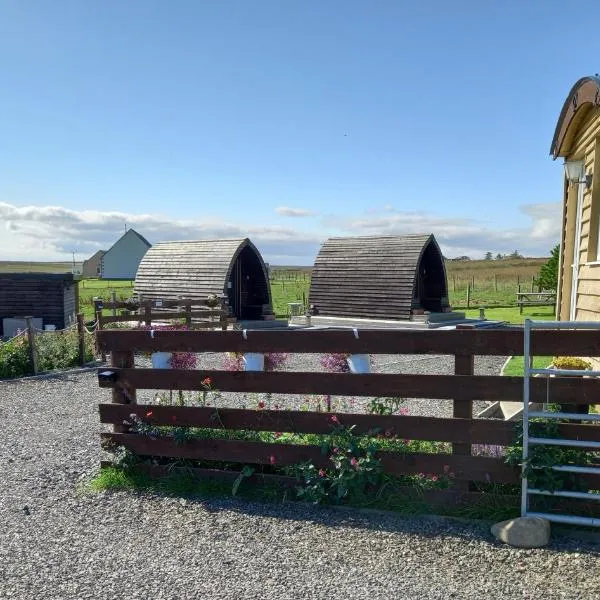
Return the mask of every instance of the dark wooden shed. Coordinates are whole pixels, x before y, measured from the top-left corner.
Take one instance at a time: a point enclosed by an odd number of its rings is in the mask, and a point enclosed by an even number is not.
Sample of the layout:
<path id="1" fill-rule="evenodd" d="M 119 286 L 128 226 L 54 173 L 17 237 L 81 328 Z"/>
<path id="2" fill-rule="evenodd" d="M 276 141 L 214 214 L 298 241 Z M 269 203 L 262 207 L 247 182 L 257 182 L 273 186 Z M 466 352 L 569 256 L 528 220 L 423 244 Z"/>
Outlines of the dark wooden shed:
<path id="1" fill-rule="evenodd" d="M 314 306 L 315 314 L 329 316 L 408 320 L 415 314 L 430 312 L 443 312 L 449 308 L 446 273 L 442 254 L 433 235 L 406 235 L 402 236 L 381 236 L 330 238 L 322 246 L 315 262 L 312 274 L 310 292 L 310 304 Z"/>
<path id="2" fill-rule="evenodd" d="M 150 248 L 140 263 L 135 280 L 135 292 L 140 300 L 155 299 L 204 299 L 209 295 L 226 296 L 233 316 L 240 319 L 259 319 L 263 316 L 272 313 L 271 293 L 264 261 L 256 248 L 248 238 L 169 242 L 160 242 Z"/>
<path id="3" fill-rule="evenodd" d="M 2 324 L 4 318 L 31 316 L 43 319 L 43 325 L 53 325 L 58 329 L 62 329 L 75 322 L 78 302 L 77 283 L 71 273 L 59 274 L 37 273 L 0 273 L 0 333 L 4 335 Z"/>

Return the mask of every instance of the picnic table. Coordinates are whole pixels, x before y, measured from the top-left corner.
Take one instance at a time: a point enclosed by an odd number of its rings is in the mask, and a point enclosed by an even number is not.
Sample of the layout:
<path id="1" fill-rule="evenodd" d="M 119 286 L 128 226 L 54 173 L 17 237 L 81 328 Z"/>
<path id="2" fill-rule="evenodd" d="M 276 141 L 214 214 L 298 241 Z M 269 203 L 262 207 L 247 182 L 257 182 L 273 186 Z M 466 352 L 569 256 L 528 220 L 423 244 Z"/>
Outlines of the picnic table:
<path id="1" fill-rule="evenodd" d="M 546 291 L 541 292 L 516 292 L 517 299 L 517 303 L 520 309 L 520 314 L 523 314 L 523 306 L 541 306 L 554 305 L 556 302 L 556 292 Z"/>

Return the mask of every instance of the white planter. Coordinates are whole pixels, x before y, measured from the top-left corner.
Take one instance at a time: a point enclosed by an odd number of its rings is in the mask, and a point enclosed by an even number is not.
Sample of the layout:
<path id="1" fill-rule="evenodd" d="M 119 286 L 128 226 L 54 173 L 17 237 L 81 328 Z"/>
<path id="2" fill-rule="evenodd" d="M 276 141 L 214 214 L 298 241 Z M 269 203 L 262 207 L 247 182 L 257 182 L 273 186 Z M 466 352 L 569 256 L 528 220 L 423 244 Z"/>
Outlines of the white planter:
<path id="1" fill-rule="evenodd" d="M 351 372 L 357 374 L 366 373 L 370 373 L 370 358 L 368 354 L 355 354 L 351 355 L 347 358 L 347 362 Z"/>
<path id="2" fill-rule="evenodd" d="M 156 369 L 167 369 L 172 368 L 171 361 L 172 353 L 168 352 L 154 352 L 151 356 L 152 367 Z"/>
<path id="3" fill-rule="evenodd" d="M 244 371 L 264 371 L 264 354 L 260 353 L 246 353 L 243 355 Z"/>

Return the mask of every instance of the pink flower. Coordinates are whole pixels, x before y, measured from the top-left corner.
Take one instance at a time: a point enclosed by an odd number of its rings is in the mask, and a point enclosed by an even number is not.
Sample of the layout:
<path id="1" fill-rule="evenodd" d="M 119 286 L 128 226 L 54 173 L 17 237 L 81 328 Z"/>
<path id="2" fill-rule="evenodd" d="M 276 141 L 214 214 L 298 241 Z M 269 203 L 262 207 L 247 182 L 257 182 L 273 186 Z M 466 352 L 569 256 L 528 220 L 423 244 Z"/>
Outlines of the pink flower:
<path id="1" fill-rule="evenodd" d="M 334 447 L 333 450 L 333 454 L 337 454 L 339 453 L 339 449 L 336 447 Z"/>
<path id="2" fill-rule="evenodd" d="M 271 465 L 274 465 L 276 462 L 276 457 L 273 455 L 272 455 L 269 457 L 269 461 Z"/>
<path id="3" fill-rule="evenodd" d="M 444 465 L 443 468 L 443 472 L 446 474 L 448 474 L 450 469 L 449 465 Z"/>
<path id="4" fill-rule="evenodd" d="M 353 456 L 350 462 L 353 467 L 356 468 L 359 466 L 359 462 L 357 458 Z"/>
<path id="5" fill-rule="evenodd" d="M 329 372 L 338 373 L 346 373 L 350 371 L 347 361 L 347 354 L 334 353 L 323 356 L 320 361 L 323 368 Z"/>
<path id="6" fill-rule="evenodd" d="M 333 423 L 338 424 L 339 424 L 339 420 L 337 416 L 336 415 L 332 415 L 330 418 Z"/>
<path id="7" fill-rule="evenodd" d="M 391 429 L 387 429 L 385 432 L 385 436 L 389 438 L 390 437 L 392 437 L 392 431 Z"/>
<path id="8" fill-rule="evenodd" d="M 206 378 L 202 380 L 201 384 L 204 386 L 210 386 L 212 382 L 211 378 L 210 377 L 206 377 Z"/>
<path id="9" fill-rule="evenodd" d="M 404 416 L 408 415 L 409 413 L 409 409 L 405 407 L 403 407 L 399 409 L 399 415 Z"/>
<path id="10" fill-rule="evenodd" d="M 146 412 L 146 417 L 151 417 L 153 415 L 153 411 L 151 410 L 150 410 Z"/>
<path id="11" fill-rule="evenodd" d="M 324 469 L 320 469 L 318 473 L 319 477 L 325 477 L 326 475 L 326 471 Z"/>
<path id="12" fill-rule="evenodd" d="M 259 409 L 264 409 L 265 407 L 265 402 L 261 400 L 261 401 L 258 402 L 257 405 Z"/>
<path id="13" fill-rule="evenodd" d="M 275 432 L 274 434 L 275 438 L 277 438 L 281 437 L 282 433 L 280 432 Z"/>
<path id="14" fill-rule="evenodd" d="M 431 477 L 431 481 L 435 482 L 438 481 L 438 476 L 436 475 L 432 475 Z"/>

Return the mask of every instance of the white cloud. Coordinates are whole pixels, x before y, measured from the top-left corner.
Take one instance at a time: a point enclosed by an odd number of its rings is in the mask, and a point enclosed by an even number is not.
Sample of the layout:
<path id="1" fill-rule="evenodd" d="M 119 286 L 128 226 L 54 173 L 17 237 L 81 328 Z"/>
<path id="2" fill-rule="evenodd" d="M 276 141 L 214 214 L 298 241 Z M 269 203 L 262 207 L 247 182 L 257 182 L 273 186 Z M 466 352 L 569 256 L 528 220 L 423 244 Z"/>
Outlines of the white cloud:
<path id="1" fill-rule="evenodd" d="M 43 206 L 26 206 L 20 207 L 0 202 L 0 221 L 9 222 L 10 236 L 0 235 L 0 256 L 10 256 L 14 261 L 20 254 L 30 260 L 57 260 L 70 258 L 70 253 L 75 251 L 80 261 L 97 250 L 109 248 L 124 232 L 125 225 L 136 230 L 151 242 L 171 240 L 250 237 L 264 255 L 266 260 L 270 260 L 270 255 L 290 255 L 290 264 L 311 264 L 321 241 L 319 236 L 301 233 L 289 228 L 277 226 L 244 226 L 218 219 L 186 220 L 171 219 L 163 215 L 91 211 L 75 211 L 61 207 Z"/>
<path id="2" fill-rule="evenodd" d="M 279 207 L 275 208 L 275 212 L 281 216 L 292 217 L 307 217 L 316 216 L 317 213 L 306 209 L 301 209 L 288 207 L 284 206 Z"/>
<path id="3" fill-rule="evenodd" d="M 345 219 L 335 216 L 324 218 L 308 234 L 289 227 L 273 226 L 247 226 L 221 219 L 173 219 L 163 215 L 92 211 L 77 211 L 57 206 L 18 206 L 0 202 L 0 222 L 4 222 L 4 228 L 0 232 L 0 260 L 69 260 L 73 250 L 81 261 L 98 250 L 107 248 L 123 234 L 125 224 L 135 229 L 152 243 L 166 240 L 250 237 L 269 263 L 311 265 L 322 242 L 331 235 L 354 235 L 434 233 L 446 256 L 468 255 L 474 258 L 483 256 L 486 251 L 508 253 L 516 249 L 528 256 L 544 256 L 558 242 L 560 234 L 560 203 L 522 205 L 519 209 L 528 220 L 522 227 L 494 228 L 486 223 L 470 218 L 447 218 L 419 211 L 400 211 L 387 206 L 375 213 L 371 212 Z"/>
<path id="4" fill-rule="evenodd" d="M 530 222 L 526 226 L 501 229 L 492 228 L 484 222 L 469 218 L 447 218 L 419 211 L 398 211 L 385 207 L 380 214 L 348 219 L 341 227 L 345 234 L 355 235 L 433 233 L 446 256 L 468 255 L 472 257 L 481 257 L 488 251 L 504 253 L 513 252 L 516 248 L 522 254 L 530 256 L 546 256 L 554 245 L 559 242 L 561 221 L 560 203 L 542 203 L 538 204 L 525 204 L 519 207 L 520 211 L 529 218 Z M 332 219 L 327 221 L 332 225 L 336 221 Z"/>

